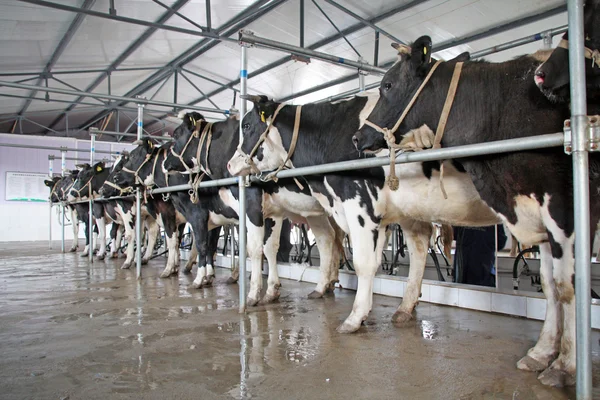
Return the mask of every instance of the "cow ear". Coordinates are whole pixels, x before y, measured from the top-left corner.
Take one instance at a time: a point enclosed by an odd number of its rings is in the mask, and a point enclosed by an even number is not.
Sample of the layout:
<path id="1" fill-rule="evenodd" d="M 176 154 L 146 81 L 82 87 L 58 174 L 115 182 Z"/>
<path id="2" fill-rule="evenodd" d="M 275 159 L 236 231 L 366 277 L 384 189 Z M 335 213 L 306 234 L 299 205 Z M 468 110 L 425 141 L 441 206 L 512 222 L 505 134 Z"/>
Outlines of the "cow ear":
<path id="1" fill-rule="evenodd" d="M 413 44 L 411 48 L 411 60 L 410 60 L 414 70 L 416 71 L 419 76 L 423 75 L 425 71 L 429 70 L 429 65 L 431 61 L 431 56 L 432 42 L 430 36 L 422 36 L 416 40 Z"/>
<path id="2" fill-rule="evenodd" d="M 453 59 L 452 60 L 452 61 L 461 62 L 465 62 L 470 60 L 470 53 L 468 52 L 464 52 L 460 54 Z"/>
<path id="3" fill-rule="evenodd" d="M 44 184 L 48 187 L 52 188 L 53 187 L 55 182 L 50 180 L 44 180 Z"/>

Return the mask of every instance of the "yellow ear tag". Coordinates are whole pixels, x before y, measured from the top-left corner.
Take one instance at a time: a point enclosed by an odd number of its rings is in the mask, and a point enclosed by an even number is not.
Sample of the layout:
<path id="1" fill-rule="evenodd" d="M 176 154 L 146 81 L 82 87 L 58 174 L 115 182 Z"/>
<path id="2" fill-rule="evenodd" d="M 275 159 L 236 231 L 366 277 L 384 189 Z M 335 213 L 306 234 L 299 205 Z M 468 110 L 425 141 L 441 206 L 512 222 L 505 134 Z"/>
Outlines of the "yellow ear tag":
<path id="1" fill-rule="evenodd" d="M 152 148 L 153 148 L 154 144 L 153 142 L 147 142 L 149 143 L 149 147 Z"/>
<path id="2" fill-rule="evenodd" d="M 196 120 L 192 117 L 190 117 L 190 119 L 192 123 L 192 125 L 194 125 L 195 127 L 196 123 Z"/>
<path id="3" fill-rule="evenodd" d="M 102 171 L 102 167 L 101 166 L 97 166 L 96 169 L 97 172 L 101 172 Z"/>
<path id="4" fill-rule="evenodd" d="M 261 116 L 261 120 L 264 124 L 266 122 L 265 115 L 264 111 L 261 111 L 260 116 Z"/>
<path id="5" fill-rule="evenodd" d="M 428 54 L 427 53 L 427 48 L 425 47 L 424 46 L 423 51 L 424 55 Z"/>

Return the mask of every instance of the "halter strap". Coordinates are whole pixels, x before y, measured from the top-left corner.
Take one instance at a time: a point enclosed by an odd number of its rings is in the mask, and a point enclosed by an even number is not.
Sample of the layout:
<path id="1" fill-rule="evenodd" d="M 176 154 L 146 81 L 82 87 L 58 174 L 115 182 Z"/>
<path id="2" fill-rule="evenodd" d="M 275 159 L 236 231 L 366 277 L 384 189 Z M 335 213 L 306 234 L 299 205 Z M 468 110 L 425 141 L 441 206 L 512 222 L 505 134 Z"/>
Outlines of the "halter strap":
<path id="1" fill-rule="evenodd" d="M 584 56 L 586 59 L 590 59 L 592 62 L 592 67 L 600 67 L 600 52 L 597 48 L 593 50 L 587 47 L 584 47 Z M 569 50 L 568 40 L 566 39 L 561 39 L 557 47 L 558 47 Z"/>
<path id="2" fill-rule="evenodd" d="M 132 193 L 133 191 L 133 187 L 129 186 L 130 187 L 123 188 L 116 184 L 108 180 L 106 180 L 103 184 L 114 188 L 118 190 L 119 190 L 119 196 L 123 196 L 123 194 Z"/>
<path id="3" fill-rule="evenodd" d="M 72 190 L 76 192 L 77 194 L 77 199 L 81 199 L 81 191 L 87 188 L 88 190 L 88 194 L 89 198 L 93 198 L 92 194 L 91 181 L 93 180 L 94 176 L 95 175 L 92 175 L 85 185 L 84 185 L 79 189 L 74 189 L 73 187 L 75 183 L 74 181 L 73 184 L 69 190 L 69 191 Z"/>
<path id="4" fill-rule="evenodd" d="M 134 182 L 143 186 L 144 182 L 140 179 L 139 174 L 139 172 L 146 163 L 152 158 L 152 154 L 147 154 L 144 160 L 138 168 L 134 171 L 128 168 L 124 167 L 123 166 L 122 171 L 129 173 L 134 175 Z"/>

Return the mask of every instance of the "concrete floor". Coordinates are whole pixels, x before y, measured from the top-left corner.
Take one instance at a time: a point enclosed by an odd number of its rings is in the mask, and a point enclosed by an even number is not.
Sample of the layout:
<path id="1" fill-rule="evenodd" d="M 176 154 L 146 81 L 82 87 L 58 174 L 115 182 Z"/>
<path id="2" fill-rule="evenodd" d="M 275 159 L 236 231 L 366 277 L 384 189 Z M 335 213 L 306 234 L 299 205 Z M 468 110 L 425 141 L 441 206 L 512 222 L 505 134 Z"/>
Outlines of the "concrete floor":
<path id="1" fill-rule="evenodd" d="M 335 295 L 319 300 L 305 299 L 313 285 L 283 279 L 282 298 L 275 304 L 253 308 L 244 316 L 237 313 L 237 285 L 225 286 L 226 270 L 218 270 L 217 282 L 211 289 L 191 290 L 192 276 L 162 280 L 158 276 L 163 266 L 163 259 L 154 260 L 143 269 L 144 279 L 138 284 L 134 270 L 121 270 L 122 259 L 91 264 L 75 255 L 47 249 L 47 243 L 0 243 L 0 398 L 5 399 L 229 399 L 233 398 L 282 399 L 574 399 L 574 389 L 555 389 L 542 386 L 534 374 L 516 370 L 515 363 L 535 341 L 541 326 L 540 322 L 422 303 L 418 306 L 417 321 L 404 327 L 395 326 L 389 322 L 399 300 L 375 295 L 373 311 L 365 327 L 357 334 L 341 335 L 334 330 L 351 310 L 354 292 L 336 290 Z M 593 332 L 595 385 L 600 385 L 599 333 Z M 600 398 L 600 388 L 596 388 L 594 398 Z"/>

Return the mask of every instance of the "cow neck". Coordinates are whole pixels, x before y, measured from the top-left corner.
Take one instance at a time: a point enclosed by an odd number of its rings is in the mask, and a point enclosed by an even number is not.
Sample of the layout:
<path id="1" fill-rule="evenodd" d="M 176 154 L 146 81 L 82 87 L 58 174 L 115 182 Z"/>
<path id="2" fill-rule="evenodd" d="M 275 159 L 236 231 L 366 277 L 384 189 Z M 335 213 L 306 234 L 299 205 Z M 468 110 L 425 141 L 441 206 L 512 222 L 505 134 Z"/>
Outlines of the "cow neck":
<path id="1" fill-rule="evenodd" d="M 158 152 L 154 155 L 152 163 L 152 169 L 151 174 L 153 177 L 155 187 L 168 187 L 170 182 L 170 177 L 168 172 L 164 172 L 162 167 L 163 163 L 167 156 L 167 148 L 160 148 Z"/>
<path id="2" fill-rule="evenodd" d="M 209 176 L 213 179 L 217 179 L 226 178 L 231 176 L 227 168 L 227 162 L 235 153 L 239 143 L 239 136 L 236 128 L 233 134 L 222 133 L 215 138 L 212 138 L 211 150 L 208 154 L 204 153 L 202 157 L 210 166 L 211 175 Z M 234 123 L 231 121 L 225 121 L 221 122 L 217 122 L 217 124 L 227 124 Z M 227 133 L 230 131 L 226 129 Z"/>

